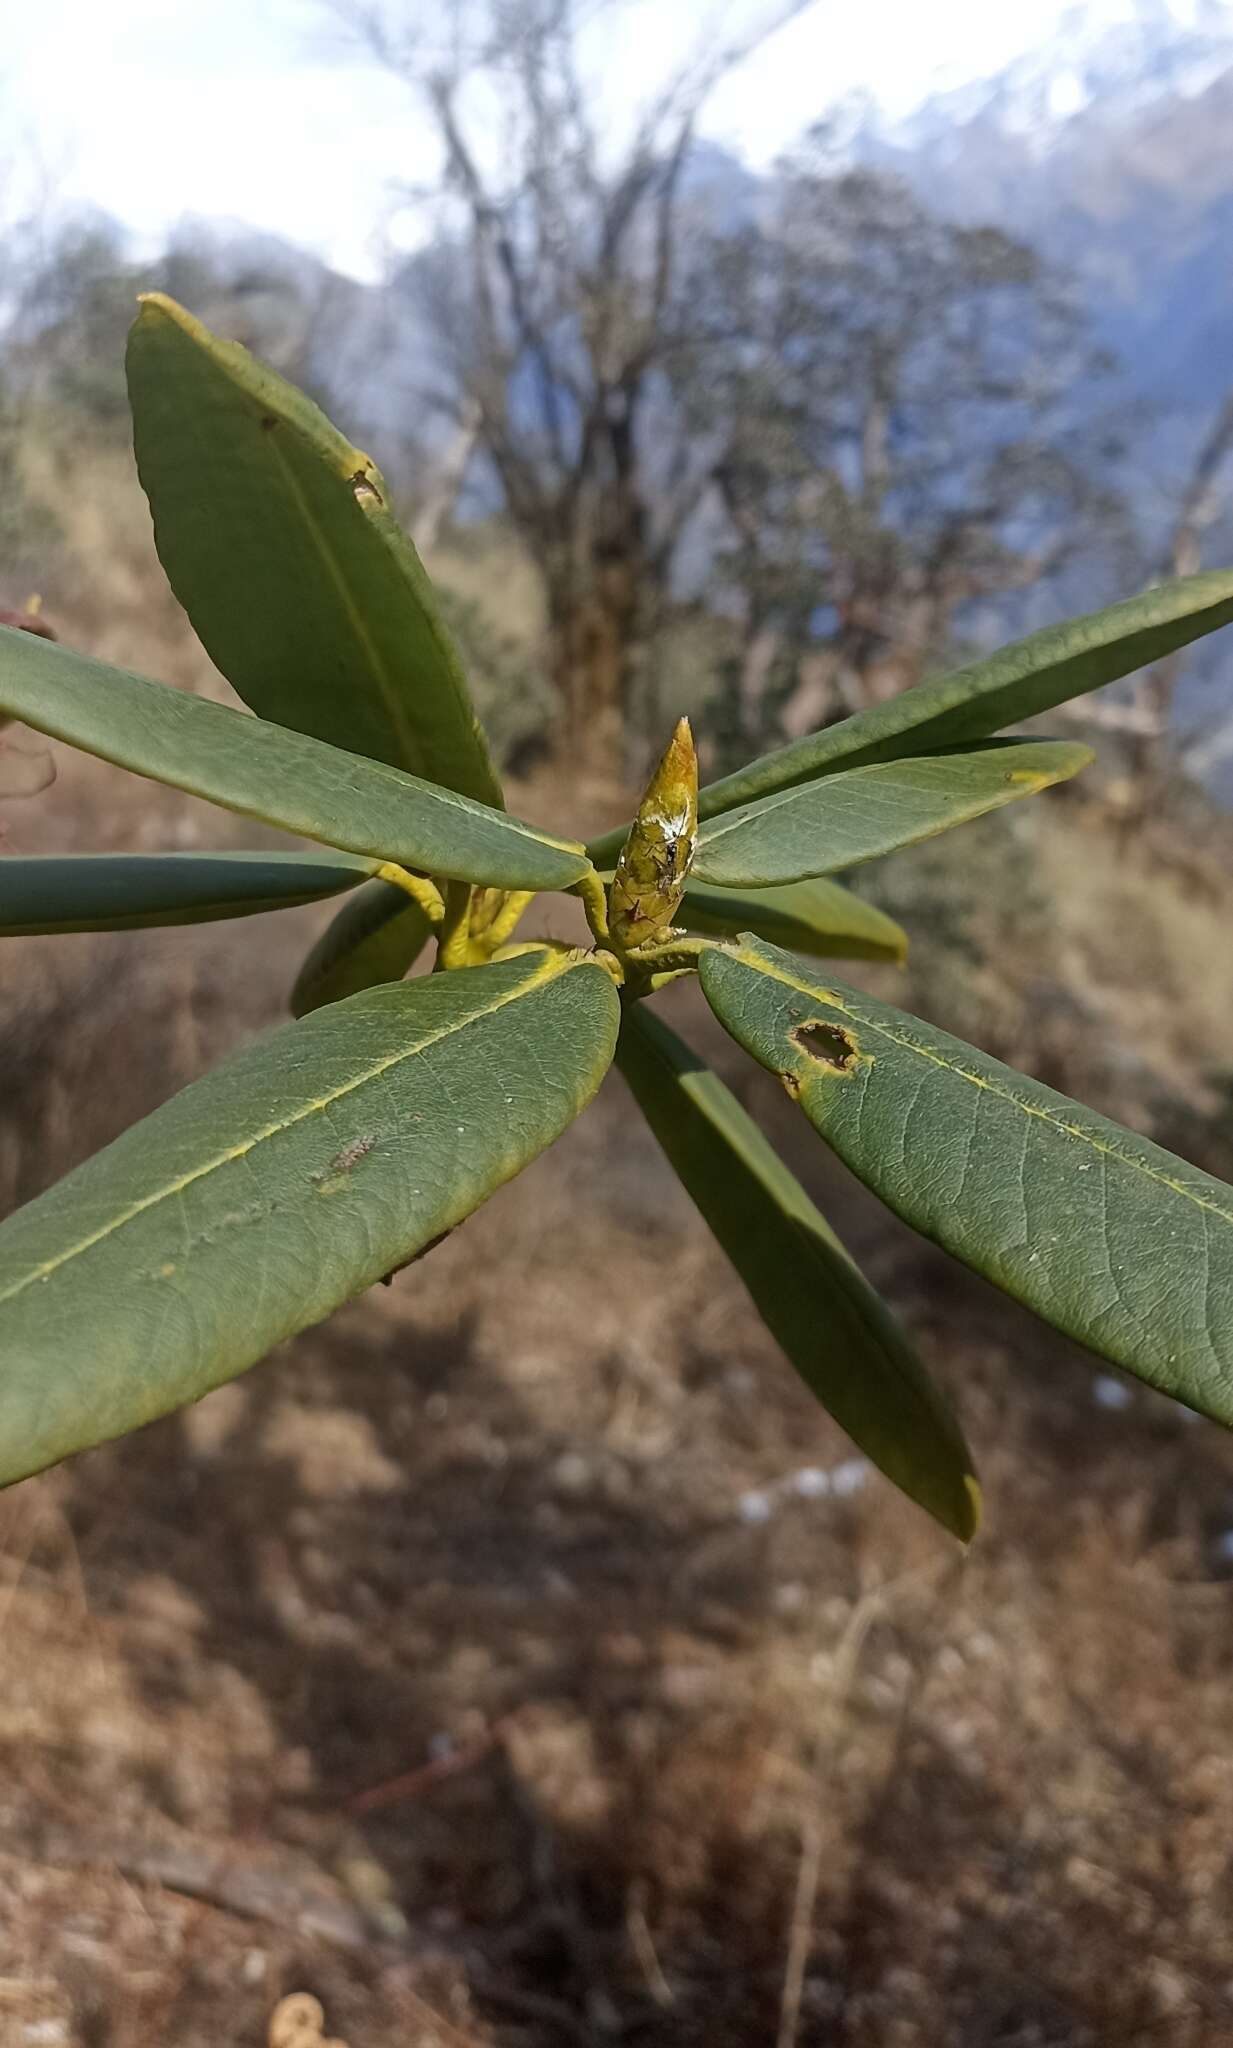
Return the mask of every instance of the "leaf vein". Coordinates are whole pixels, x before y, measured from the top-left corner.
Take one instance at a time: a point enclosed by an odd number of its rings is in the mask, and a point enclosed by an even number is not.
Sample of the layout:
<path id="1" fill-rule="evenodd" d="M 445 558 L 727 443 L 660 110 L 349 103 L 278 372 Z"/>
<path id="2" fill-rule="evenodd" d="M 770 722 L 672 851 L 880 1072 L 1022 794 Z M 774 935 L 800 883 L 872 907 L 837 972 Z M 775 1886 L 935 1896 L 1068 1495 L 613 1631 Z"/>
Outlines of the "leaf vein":
<path id="1" fill-rule="evenodd" d="M 347 582 L 327 543 L 319 522 L 312 512 L 299 481 L 277 436 L 270 437 L 275 456 L 317 551 L 324 563 L 349 624 L 376 678 L 406 760 L 418 770 L 424 766 L 423 755 L 416 749 L 404 702 L 393 684 L 388 668 L 356 603 Z"/>
<path id="2" fill-rule="evenodd" d="M 298 1106 L 293 1112 L 269 1124 L 241 1144 L 230 1146 L 208 1161 L 139 1200 L 52 1259 L 43 1261 L 0 1292 L 0 1303 L 14 1299 L 33 1283 L 43 1281 L 75 1258 L 94 1248 L 140 1215 L 179 1195 L 231 1162 L 247 1160 L 256 1147 L 324 1111 L 362 1087 L 388 1075 L 394 1067 L 428 1050 L 431 1046 L 492 1015 L 512 1001 L 541 987 L 563 969 L 553 960 L 534 978 L 518 985 L 488 1005 L 446 1025 L 411 1046 L 398 1049 L 330 1093 Z"/>
<path id="3" fill-rule="evenodd" d="M 815 1000 L 824 1001 L 897 1047 L 1003 1100 L 1026 1116 L 1039 1120 L 1059 1135 L 1074 1139 L 1190 1202 L 1197 1208 L 1233 1227 L 1233 1213 L 1184 1183 L 1126 1152 L 1082 1126 L 1068 1122 L 1044 1106 L 1025 1101 L 1009 1089 L 903 1034 L 865 1015 L 858 1007 L 843 1000 L 833 990 L 820 990 L 782 973 L 762 960 L 751 961 L 749 955 L 737 955 L 759 972 Z"/>

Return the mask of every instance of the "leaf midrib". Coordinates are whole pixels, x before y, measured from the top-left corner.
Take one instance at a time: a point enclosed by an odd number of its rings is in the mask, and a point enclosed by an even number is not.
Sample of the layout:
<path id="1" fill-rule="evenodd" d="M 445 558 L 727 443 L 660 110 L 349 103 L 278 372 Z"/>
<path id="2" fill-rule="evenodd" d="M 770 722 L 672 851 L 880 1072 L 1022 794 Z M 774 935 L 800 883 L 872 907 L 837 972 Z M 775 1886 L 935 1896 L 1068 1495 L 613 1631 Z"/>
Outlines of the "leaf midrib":
<path id="1" fill-rule="evenodd" d="M 800 802 L 825 785 L 827 794 L 836 795 L 836 786 L 849 779 L 883 770 L 887 778 L 913 766 L 932 765 L 922 757 L 904 757 L 890 762 L 863 764 L 818 780 L 798 784 L 760 799 L 756 798 L 728 813 L 722 813 L 715 829 L 703 828 L 699 835 L 698 852 L 700 857 L 730 832 L 759 823 L 786 805 Z M 1048 787 L 1048 783 L 1040 781 L 1039 772 L 1017 769 L 1007 773 L 1005 781 Z M 895 797 L 889 796 L 883 801 L 893 820 L 898 807 Z M 916 793 L 933 793 L 932 781 L 918 784 Z M 966 792 L 953 789 L 954 801 L 963 802 Z M 866 799 L 875 807 L 878 802 L 876 782 L 873 799 Z M 948 793 L 944 782 L 941 787 L 943 797 Z"/>
<path id="2" fill-rule="evenodd" d="M 310 508 L 302 487 L 276 434 L 270 437 L 276 459 L 303 518 L 314 545 L 327 570 L 353 633 L 371 666 L 400 746 L 407 761 L 425 765 L 423 757 L 415 748 L 413 731 L 407 721 L 405 708 L 384 660 L 357 606 L 341 569 L 317 519 Z M 291 432 L 297 431 L 287 423 Z"/>
<path id="3" fill-rule="evenodd" d="M 800 799 L 804 791 L 812 789 L 813 784 L 805 784 L 759 799 L 754 799 L 730 813 L 721 814 L 721 820 L 713 830 L 705 827 L 699 832 L 698 855 L 703 854 L 731 831 L 741 829 L 753 822 L 759 822 L 787 804 Z"/>
<path id="4" fill-rule="evenodd" d="M 395 785 L 396 793 L 408 795 L 402 786 L 407 780 L 416 784 L 416 795 L 469 817 L 474 824 L 512 833 L 524 841 L 583 858 L 586 850 L 581 842 L 558 838 L 503 810 L 373 757 L 356 756 L 332 743 L 227 705 L 128 671 L 118 671 L 127 682 L 162 699 L 186 699 L 228 719 L 238 719 L 265 728 L 292 744 L 299 742 L 313 750 L 324 749 L 341 763 L 359 765 L 365 774 Z M 36 704 L 22 704 L 8 714 L 46 735 L 148 779 L 167 781 L 164 771 L 137 767 L 102 734 L 85 741 L 56 714 L 43 715 Z M 267 822 L 264 813 L 204 788 L 198 776 L 170 785 L 239 814 Z M 9 633 L 18 640 L 18 630 L 0 627 L 0 635 Z M 7 701 L 4 686 L 0 679 L 0 702 Z M 0 637 L 0 650 L 7 643 Z M 93 657 L 79 657 L 92 663 Z"/>
<path id="5" fill-rule="evenodd" d="M 754 799 L 730 813 L 721 814 L 722 821 L 713 831 L 704 829 L 699 835 L 698 854 L 702 857 L 728 833 L 759 824 L 781 808 L 804 800 L 818 789 L 823 781 L 831 785 L 826 794 L 835 795 L 834 787 L 847 779 L 879 769 L 895 772 L 905 764 L 894 762 L 866 764 L 814 782 L 803 783 L 761 799 Z M 893 822 L 900 808 L 895 798 L 889 795 L 881 800 Z M 875 810 L 879 801 L 875 783 L 873 798 L 866 801 Z M 954 792 L 956 802 L 962 801 L 964 792 Z M 842 803 L 845 792 L 839 791 L 838 801 Z M 832 853 L 843 851 L 833 848 Z M 924 787 L 929 794 L 929 784 Z"/>
<path id="6" fill-rule="evenodd" d="M 8 1287 L 0 1290 L 0 1305 L 14 1299 L 33 1283 L 43 1280 L 147 1212 L 235 1160 L 246 1157 L 261 1144 L 328 1108 L 408 1059 L 477 1022 L 582 963 L 549 959 L 536 973 L 486 1006 L 429 1034 L 414 1045 L 403 1047 L 329 1093 L 304 1104 L 291 1115 L 264 1127 L 246 1142 L 226 1149 L 202 1165 L 158 1189 L 52 1259 L 44 1261 Z"/>
<path id="7" fill-rule="evenodd" d="M 943 1057 L 940 1053 L 873 1019 L 829 990 L 824 992 L 800 982 L 757 957 L 740 952 L 735 956 L 761 973 L 816 1001 L 823 1001 L 896 1046 L 1006 1102 L 1026 1115 L 1037 1119 L 1059 1134 L 1074 1140 L 1192 1203 L 1195 1207 L 1233 1226 L 1233 1214 L 1195 1191 L 1079 1125 L 1067 1124 L 1047 1109 L 1023 1100 L 1009 1089 Z"/>

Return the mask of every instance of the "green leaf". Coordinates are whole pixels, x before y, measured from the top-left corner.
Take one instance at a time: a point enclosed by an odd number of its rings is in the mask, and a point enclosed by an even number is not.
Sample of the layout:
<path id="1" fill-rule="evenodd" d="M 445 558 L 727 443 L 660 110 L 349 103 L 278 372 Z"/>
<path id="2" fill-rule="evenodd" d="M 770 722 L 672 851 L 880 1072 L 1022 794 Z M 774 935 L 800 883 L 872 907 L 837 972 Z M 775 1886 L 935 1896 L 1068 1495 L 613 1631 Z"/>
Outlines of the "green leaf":
<path id="1" fill-rule="evenodd" d="M 667 1157 L 750 1293 L 763 1320 L 811 1391 L 885 1474 L 961 1539 L 970 1540 L 979 1520 L 979 1490 L 969 1453 L 949 1407 L 923 1368 L 891 1313 L 860 1272 L 819 1211 L 724 1084 L 669 1028 L 641 1004 L 626 1007 L 617 1052 L 617 1063 Z"/>
<path id="2" fill-rule="evenodd" d="M 390 509 L 388 487 L 369 457 L 346 440 L 310 400 L 237 344 L 220 340 L 173 301 L 154 293 L 144 297 L 129 338 L 127 368 L 138 470 L 152 511 L 157 549 L 169 581 L 211 658 L 241 696 L 262 717 L 400 768 L 499 808 L 503 798 L 468 693 L 464 672 L 415 549 Z"/>
<path id="3" fill-rule="evenodd" d="M 879 909 L 829 879 L 819 878 L 776 888 L 736 891 L 689 882 L 677 918 L 688 931 L 727 937 L 749 930 L 798 952 L 825 957 L 852 957 L 903 962 L 907 953 L 907 936 L 899 925 Z"/>
<path id="4" fill-rule="evenodd" d="M 981 739 L 1149 665 L 1233 620 L 1233 570 L 1214 570 L 1159 586 L 1137 597 L 1045 629 L 950 674 L 933 679 L 768 754 L 699 791 L 699 817 L 704 820 L 819 776 Z M 594 840 L 587 849 L 597 868 L 611 867 L 628 827 L 617 827 Z"/>
<path id="5" fill-rule="evenodd" d="M 292 990 L 290 1008 L 299 1018 L 324 1005 L 340 1001 L 371 986 L 401 979 L 429 939 L 433 926 L 426 912 L 399 887 L 376 879 L 366 884 L 339 909 L 304 961 Z"/>
<path id="6" fill-rule="evenodd" d="M 101 663 L 15 629 L 0 627 L 0 712 L 113 763 L 307 838 L 428 873 L 517 889 L 565 889 L 588 870 L 582 849 L 452 792 L 302 734 Z"/>
<path id="7" fill-rule="evenodd" d="M 299 905 L 354 889 L 372 872 L 375 862 L 342 854 L 220 852 L 23 857 L 0 858 L 0 935 L 58 933 L 188 924 L 243 916 Z"/>
<path id="8" fill-rule="evenodd" d="M 553 1141 L 592 1096 L 613 1054 L 620 1006 L 605 970 L 586 957 L 540 950 L 508 961 L 367 991 L 274 1033 L 189 1088 L 0 1227 L 0 1484 L 12 1481 L 196 1399 L 432 1244 Z"/>
<path id="9" fill-rule="evenodd" d="M 735 887 L 762 887 L 845 869 L 929 837 L 1073 775 L 1093 759 L 1089 748 L 1072 742 L 993 741 L 980 748 L 860 768 L 769 797 L 712 821 L 700 834 L 693 871 L 699 879 Z"/>
<path id="10" fill-rule="evenodd" d="M 819 980 L 801 960 L 751 938 L 734 951 L 710 949 L 700 965 L 703 988 L 720 1022 L 756 1059 L 780 1076 L 838 1156 L 904 1220 L 1086 1347 L 1202 1413 L 1233 1424 L 1233 1190 L 1156 1146 L 922 1022 L 843 985 Z"/>

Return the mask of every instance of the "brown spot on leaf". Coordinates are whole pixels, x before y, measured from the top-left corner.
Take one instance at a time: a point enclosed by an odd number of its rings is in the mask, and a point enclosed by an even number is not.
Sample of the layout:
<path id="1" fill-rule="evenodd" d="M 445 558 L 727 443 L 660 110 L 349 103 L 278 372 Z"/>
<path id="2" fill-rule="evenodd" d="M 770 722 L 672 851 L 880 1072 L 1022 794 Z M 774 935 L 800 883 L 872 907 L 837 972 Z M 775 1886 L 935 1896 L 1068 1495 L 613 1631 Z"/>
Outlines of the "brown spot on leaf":
<path id="1" fill-rule="evenodd" d="M 345 1185 L 347 1178 L 356 1166 L 377 1144 L 377 1136 L 365 1135 L 350 1142 L 333 1157 L 325 1168 L 313 1174 L 310 1178 L 319 1193 L 332 1194 Z"/>
<path id="2" fill-rule="evenodd" d="M 356 499 L 370 498 L 379 503 L 383 502 L 380 493 L 372 481 L 370 473 L 365 470 L 358 470 L 350 479 Z"/>
<path id="3" fill-rule="evenodd" d="M 790 1034 L 792 1041 L 811 1059 L 840 1073 L 849 1072 L 856 1058 L 858 1048 L 852 1038 L 841 1028 L 819 1020 L 809 1020 L 798 1025 Z"/>

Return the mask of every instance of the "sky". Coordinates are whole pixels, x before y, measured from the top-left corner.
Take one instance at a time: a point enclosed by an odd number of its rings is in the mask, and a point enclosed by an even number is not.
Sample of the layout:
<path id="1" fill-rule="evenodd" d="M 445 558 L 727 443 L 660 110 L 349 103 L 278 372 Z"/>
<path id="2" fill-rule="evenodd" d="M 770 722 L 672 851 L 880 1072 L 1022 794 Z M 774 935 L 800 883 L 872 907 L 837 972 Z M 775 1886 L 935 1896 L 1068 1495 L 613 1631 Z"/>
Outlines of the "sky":
<path id="1" fill-rule="evenodd" d="M 391 240 L 407 247 L 423 232 L 423 210 L 396 203 L 395 187 L 430 183 L 438 164 L 434 145 L 408 91 L 350 48 L 323 0 L 24 0 L 0 0 L 0 215 L 12 215 L 32 194 L 64 207 L 92 203 L 130 226 L 141 250 L 153 250 L 184 215 L 232 218 L 288 237 L 363 280 L 377 277 Z M 845 93 L 868 90 L 892 117 L 906 114 L 936 90 L 992 74 L 1022 51 L 1045 43 L 1066 9 L 1064 0 L 815 0 L 806 13 L 779 33 L 710 103 L 702 130 L 761 168 Z M 655 57 L 651 83 L 689 50 L 702 22 L 719 12 L 730 25 L 751 19 L 751 0 L 720 0 L 709 9 L 692 0 L 625 0 L 588 53 L 614 133 L 647 86 L 647 52 Z M 1081 0 L 1083 13 L 1115 20 L 1133 0 Z M 1196 0 L 1171 0 L 1183 20 Z"/>

